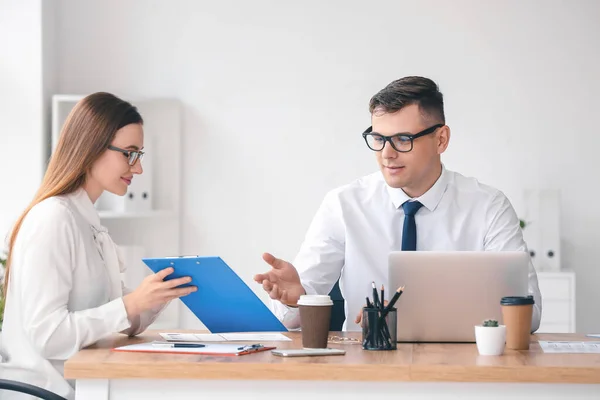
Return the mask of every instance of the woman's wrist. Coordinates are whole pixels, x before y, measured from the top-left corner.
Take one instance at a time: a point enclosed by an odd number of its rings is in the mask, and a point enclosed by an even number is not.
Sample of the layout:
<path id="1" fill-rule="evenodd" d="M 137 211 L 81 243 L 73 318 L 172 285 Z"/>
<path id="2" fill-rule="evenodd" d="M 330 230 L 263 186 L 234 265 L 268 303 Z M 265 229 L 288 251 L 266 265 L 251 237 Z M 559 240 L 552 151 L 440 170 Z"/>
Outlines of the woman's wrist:
<path id="1" fill-rule="evenodd" d="M 131 294 L 128 294 L 123 297 L 123 301 L 127 315 L 130 320 L 132 320 L 137 317 L 140 313 L 136 303 L 135 296 L 133 296 L 133 293 L 129 293 Z"/>

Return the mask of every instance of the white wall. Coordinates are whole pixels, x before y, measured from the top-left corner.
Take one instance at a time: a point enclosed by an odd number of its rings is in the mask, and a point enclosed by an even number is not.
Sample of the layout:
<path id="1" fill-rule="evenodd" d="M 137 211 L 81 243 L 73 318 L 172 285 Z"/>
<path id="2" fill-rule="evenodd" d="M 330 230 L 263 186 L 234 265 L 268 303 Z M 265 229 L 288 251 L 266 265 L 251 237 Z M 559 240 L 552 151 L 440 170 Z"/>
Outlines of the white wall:
<path id="1" fill-rule="evenodd" d="M 43 150 L 43 164 L 42 166 L 44 173 L 51 153 L 52 103 L 52 95 L 58 92 L 58 50 L 57 35 L 58 31 L 57 22 L 58 5 L 56 0 L 41 0 L 42 6 L 42 61 L 43 65 L 42 76 L 42 101 L 43 129 L 42 136 L 43 140 L 42 144 Z"/>
<path id="2" fill-rule="evenodd" d="M 595 155 L 600 143 L 593 112 L 600 106 L 599 1 L 387 1 L 377 2 L 341 1 L 280 2 L 275 0 L 237 1 L 118 1 L 88 2 L 61 0 L 59 14 L 59 90 L 64 93 L 85 93 L 104 89 L 125 96 L 175 96 L 184 102 L 184 154 L 162 154 L 166 157 L 184 157 L 183 253 L 220 255 L 247 280 L 266 268 L 260 257 L 264 250 L 292 259 L 314 213 L 326 191 L 376 169 L 375 159 L 359 135 L 369 123 L 368 99 L 391 80 L 410 74 L 428 75 L 439 83 L 446 99 L 447 121 L 453 132 L 451 146 L 444 159 L 448 167 L 503 189 L 519 210 L 524 187 L 561 188 L 563 195 L 563 265 L 577 271 L 578 331 L 600 331 L 600 319 L 595 311 L 600 301 L 596 227 L 600 226 L 600 211 L 595 207 L 598 191 Z"/>
<path id="3" fill-rule="evenodd" d="M 43 91 L 42 32 L 42 0 L 0 0 L 0 191 L 0 247 L 4 250 L 4 241 L 16 218 L 31 199 L 37 189 L 43 174 L 45 151 L 43 142 L 44 128 L 42 95 Z"/>

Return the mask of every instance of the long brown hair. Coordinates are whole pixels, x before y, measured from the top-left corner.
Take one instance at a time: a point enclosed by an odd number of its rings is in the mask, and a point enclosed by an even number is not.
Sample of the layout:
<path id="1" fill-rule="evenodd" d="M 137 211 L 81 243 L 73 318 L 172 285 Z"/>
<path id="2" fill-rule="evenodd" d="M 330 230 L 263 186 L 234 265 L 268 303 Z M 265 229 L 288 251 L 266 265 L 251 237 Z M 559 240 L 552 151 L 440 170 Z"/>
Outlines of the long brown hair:
<path id="1" fill-rule="evenodd" d="M 133 123 L 142 124 L 143 120 L 136 108 L 129 103 L 109 93 L 99 92 L 87 96 L 77 103 L 68 116 L 61 131 L 58 143 L 49 163 L 40 187 L 31 202 L 17 220 L 9 237 L 8 252 L 5 269 L 4 286 L 4 297 L 7 294 L 13 247 L 24 219 L 30 210 L 40 202 L 50 197 L 72 193 L 81 187 L 85 182 L 87 174 L 93 164 L 107 148 L 113 140 L 117 131 L 123 127 Z"/>

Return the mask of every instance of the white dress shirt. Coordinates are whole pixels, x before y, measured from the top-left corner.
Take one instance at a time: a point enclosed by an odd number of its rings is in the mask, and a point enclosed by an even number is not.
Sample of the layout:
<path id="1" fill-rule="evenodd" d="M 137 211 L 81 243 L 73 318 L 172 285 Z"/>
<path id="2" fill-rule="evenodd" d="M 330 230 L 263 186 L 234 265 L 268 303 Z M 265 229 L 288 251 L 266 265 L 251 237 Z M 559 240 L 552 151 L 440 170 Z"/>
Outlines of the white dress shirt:
<path id="1" fill-rule="evenodd" d="M 122 296 L 130 291 L 123 285 L 121 275 L 124 271 L 123 258 L 100 221 L 98 214 L 87 194 L 82 188 L 72 194 L 48 198 L 32 208 L 24 220 L 13 249 L 0 350 L 3 359 L 0 365 L 0 377 L 28 383 L 47 389 L 69 399 L 75 398 L 72 383 L 63 378 L 63 367 L 64 361 L 86 346 L 117 332 L 134 335 L 143 331 L 153 322 L 164 307 L 149 311 L 132 321 L 128 320 Z M 17 399 L 24 395 L 11 394 Z M 1 395 L 8 396 L 10 391 Z"/>
<path id="2" fill-rule="evenodd" d="M 360 326 L 353 321 L 364 305 L 366 295 L 372 292 L 371 282 L 388 282 L 388 257 L 390 252 L 401 250 L 404 215 L 402 204 L 411 199 L 400 189 L 394 189 L 387 185 L 380 171 L 329 192 L 326 196 L 309 227 L 298 254 L 293 263 L 299 273 L 302 284 L 308 294 L 328 294 L 340 277 L 340 290 L 345 299 L 345 310 L 346 318 L 343 329 L 350 331 L 360 330 Z M 417 251 L 527 251 L 518 218 L 510 202 L 502 192 L 476 180 L 448 170 L 442 165 L 442 172 L 438 180 L 425 194 L 412 200 L 419 200 L 423 205 L 415 216 L 417 235 Z M 530 261 L 528 290 L 535 300 L 532 324 L 532 332 L 539 328 L 541 313 L 541 299 L 535 269 Z M 277 301 L 273 301 L 274 312 L 289 329 L 298 329 L 300 325 L 298 309 L 286 306 Z"/>

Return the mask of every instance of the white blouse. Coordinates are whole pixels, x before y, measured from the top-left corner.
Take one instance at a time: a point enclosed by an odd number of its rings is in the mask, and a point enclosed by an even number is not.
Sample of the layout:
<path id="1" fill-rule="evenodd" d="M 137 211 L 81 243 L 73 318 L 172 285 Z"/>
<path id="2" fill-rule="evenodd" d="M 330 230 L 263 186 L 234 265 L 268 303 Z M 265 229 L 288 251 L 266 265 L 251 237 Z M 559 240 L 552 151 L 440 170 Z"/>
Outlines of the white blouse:
<path id="1" fill-rule="evenodd" d="M 33 207 L 24 220 L 13 249 L 12 259 L 0 349 L 2 360 L 0 364 L 0 377 L 29 383 L 49 390 L 69 399 L 74 399 L 73 383 L 63 379 L 63 362 L 81 349 L 117 332 L 134 335 L 142 332 L 154 321 L 164 306 L 144 313 L 133 321 L 128 320 L 122 296 L 130 292 L 123 284 L 121 275 L 125 270 L 119 250 L 101 223 L 97 212 L 87 194 L 82 188 L 71 194 L 49 198 Z"/>

